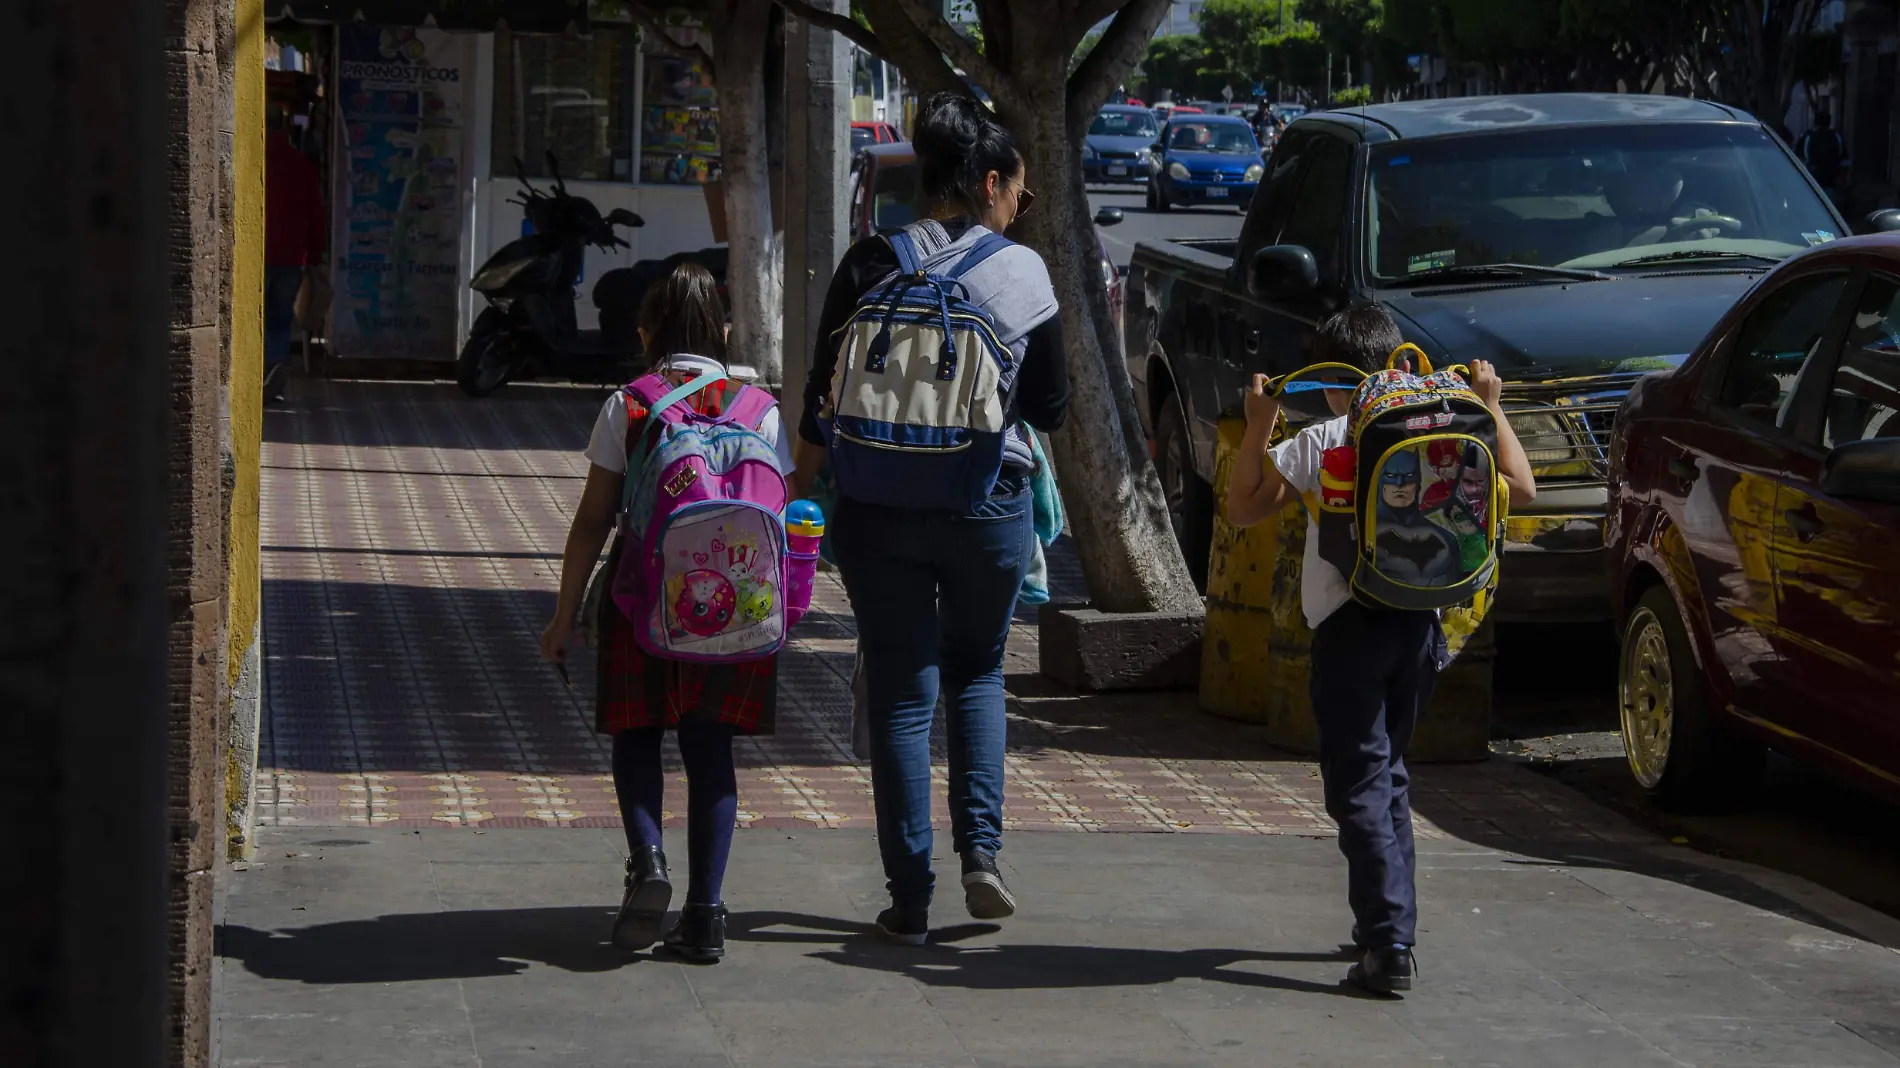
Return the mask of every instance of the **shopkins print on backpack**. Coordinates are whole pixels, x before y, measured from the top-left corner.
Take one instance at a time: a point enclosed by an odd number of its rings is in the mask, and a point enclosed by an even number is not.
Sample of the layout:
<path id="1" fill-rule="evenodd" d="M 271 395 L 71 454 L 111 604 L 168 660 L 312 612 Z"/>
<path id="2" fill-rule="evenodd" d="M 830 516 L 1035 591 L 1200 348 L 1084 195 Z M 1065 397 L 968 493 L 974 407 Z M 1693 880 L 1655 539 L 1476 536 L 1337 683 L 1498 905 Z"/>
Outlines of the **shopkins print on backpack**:
<path id="1" fill-rule="evenodd" d="M 778 652 L 789 629 L 808 608 L 815 557 L 790 552 L 783 519 L 788 493 L 774 447 L 758 430 L 776 404 L 768 393 L 742 384 L 730 391 L 725 374 L 703 374 L 676 387 L 659 374 L 646 375 L 623 389 L 631 424 L 646 419 L 631 446 L 620 519 L 625 549 L 611 588 L 617 606 L 634 623 L 638 644 L 651 655 L 688 662 L 721 663 L 758 659 Z M 717 387 L 725 399 L 718 411 L 702 411 L 688 400 L 696 393 Z"/>

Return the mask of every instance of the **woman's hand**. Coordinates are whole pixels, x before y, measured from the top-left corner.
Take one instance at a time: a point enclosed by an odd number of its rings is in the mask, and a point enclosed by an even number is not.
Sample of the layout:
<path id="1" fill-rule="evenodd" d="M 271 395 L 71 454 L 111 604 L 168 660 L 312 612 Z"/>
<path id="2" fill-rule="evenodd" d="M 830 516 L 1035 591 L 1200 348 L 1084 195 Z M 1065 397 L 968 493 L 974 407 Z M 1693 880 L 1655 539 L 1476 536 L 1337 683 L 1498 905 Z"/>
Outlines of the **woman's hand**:
<path id="1" fill-rule="evenodd" d="M 540 651 L 542 659 L 548 662 L 558 664 L 565 663 L 565 649 L 571 637 L 574 624 L 572 619 L 564 614 L 557 612 L 542 633 L 540 640 Z"/>

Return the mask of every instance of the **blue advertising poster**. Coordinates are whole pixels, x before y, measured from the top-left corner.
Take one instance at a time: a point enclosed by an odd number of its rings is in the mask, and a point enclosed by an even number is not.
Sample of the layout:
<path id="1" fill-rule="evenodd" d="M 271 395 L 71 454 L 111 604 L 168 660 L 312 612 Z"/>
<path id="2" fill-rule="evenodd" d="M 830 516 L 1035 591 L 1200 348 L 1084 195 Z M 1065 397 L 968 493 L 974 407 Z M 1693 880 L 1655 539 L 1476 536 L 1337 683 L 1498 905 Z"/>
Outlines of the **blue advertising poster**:
<path id="1" fill-rule="evenodd" d="M 464 66 L 465 42 L 440 31 L 346 23 L 341 26 L 339 96 L 342 138 L 339 236 L 332 340 L 338 356 L 436 360 L 454 359 L 464 144 L 463 107 L 472 65 Z"/>

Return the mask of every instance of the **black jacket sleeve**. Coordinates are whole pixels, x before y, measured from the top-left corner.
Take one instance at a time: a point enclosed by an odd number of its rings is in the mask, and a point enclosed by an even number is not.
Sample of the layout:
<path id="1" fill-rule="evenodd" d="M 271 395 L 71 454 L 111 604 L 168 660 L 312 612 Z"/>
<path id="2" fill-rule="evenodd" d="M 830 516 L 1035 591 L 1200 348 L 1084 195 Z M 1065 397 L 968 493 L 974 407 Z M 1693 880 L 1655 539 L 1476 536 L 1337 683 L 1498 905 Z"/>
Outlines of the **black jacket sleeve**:
<path id="1" fill-rule="evenodd" d="M 1053 315 L 1029 332 L 1023 365 L 1017 384 L 1016 400 L 1019 417 L 1038 430 L 1052 432 L 1060 428 L 1065 421 L 1070 397 L 1070 389 L 1060 316 Z"/>
<path id="2" fill-rule="evenodd" d="M 850 318 L 866 290 L 878 280 L 897 270 L 896 258 L 888 242 L 874 235 L 858 242 L 843 257 L 830 283 L 820 317 L 819 330 L 804 391 L 804 410 L 798 429 L 801 437 L 814 444 L 824 444 L 817 422 L 817 415 L 828 397 L 838 355 L 839 333 Z"/>

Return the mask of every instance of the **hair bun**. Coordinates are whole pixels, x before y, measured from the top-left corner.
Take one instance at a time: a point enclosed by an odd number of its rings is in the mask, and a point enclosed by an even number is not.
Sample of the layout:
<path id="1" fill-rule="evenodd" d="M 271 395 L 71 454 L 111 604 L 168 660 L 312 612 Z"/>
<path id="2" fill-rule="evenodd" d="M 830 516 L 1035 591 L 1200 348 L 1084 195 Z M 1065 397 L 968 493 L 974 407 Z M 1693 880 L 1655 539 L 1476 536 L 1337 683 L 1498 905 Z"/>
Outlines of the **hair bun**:
<path id="1" fill-rule="evenodd" d="M 989 109 L 970 96 L 952 92 L 938 92 L 924 100 L 911 138 L 918 159 L 921 191 L 933 198 L 955 201 L 965 208 L 979 208 L 987 201 L 978 191 L 990 170 L 1012 177 L 1021 171 L 1020 155 L 1010 134 L 997 121 Z"/>

